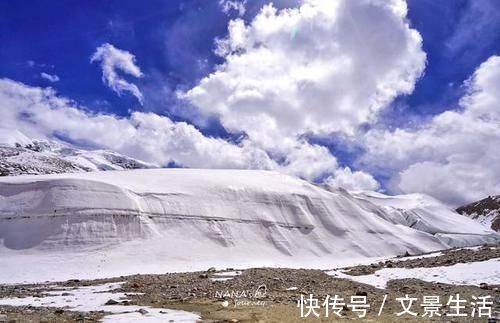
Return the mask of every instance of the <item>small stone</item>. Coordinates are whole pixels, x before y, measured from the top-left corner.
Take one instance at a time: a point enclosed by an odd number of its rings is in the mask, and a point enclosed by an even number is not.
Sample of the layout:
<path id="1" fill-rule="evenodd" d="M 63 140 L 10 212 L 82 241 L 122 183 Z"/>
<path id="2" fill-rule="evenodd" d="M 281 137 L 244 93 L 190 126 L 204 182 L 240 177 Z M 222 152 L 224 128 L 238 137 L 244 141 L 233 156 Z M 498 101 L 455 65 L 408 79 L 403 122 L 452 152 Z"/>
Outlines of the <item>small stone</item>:
<path id="1" fill-rule="evenodd" d="M 201 274 L 200 273 L 199 278 L 203 278 L 204 279 L 208 278 L 208 274 Z"/>
<path id="2" fill-rule="evenodd" d="M 354 294 L 357 296 L 365 296 L 365 297 L 367 296 L 367 292 L 365 291 L 358 291 Z"/>
<path id="3" fill-rule="evenodd" d="M 115 300 L 111 299 L 110 299 L 103 305 L 114 305 L 119 304 L 119 302 Z"/>
<path id="4" fill-rule="evenodd" d="M 489 285 L 486 283 L 480 283 L 479 286 L 481 289 L 489 289 Z"/>
<path id="5" fill-rule="evenodd" d="M 141 308 L 142 309 L 137 310 L 139 311 L 136 311 L 143 315 L 147 314 L 149 312 L 146 310 Z"/>
<path id="6" fill-rule="evenodd" d="M 209 272 L 216 272 L 216 268 L 215 267 L 211 267 L 206 271 Z"/>
<path id="7" fill-rule="evenodd" d="M 54 311 L 54 313 L 60 315 L 58 314 L 63 314 L 64 310 L 60 309 L 58 309 Z"/>

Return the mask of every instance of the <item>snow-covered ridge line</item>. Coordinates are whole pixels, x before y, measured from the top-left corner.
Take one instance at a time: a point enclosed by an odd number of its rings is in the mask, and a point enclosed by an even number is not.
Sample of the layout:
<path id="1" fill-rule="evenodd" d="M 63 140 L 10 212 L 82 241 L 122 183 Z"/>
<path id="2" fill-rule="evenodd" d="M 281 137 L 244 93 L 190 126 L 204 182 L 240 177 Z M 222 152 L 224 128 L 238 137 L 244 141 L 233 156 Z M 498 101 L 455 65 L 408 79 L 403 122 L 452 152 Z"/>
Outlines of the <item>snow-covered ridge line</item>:
<path id="1" fill-rule="evenodd" d="M 5 129 L 0 128 L 0 176 L 15 176 L 29 174 L 51 174 L 73 172 L 81 172 L 111 170 L 138 169 L 149 168 L 158 168 L 157 165 L 138 160 L 112 151 L 100 149 L 89 150 L 79 149 L 59 142 L 48 140 L 36 140 L 30 139 L 17 130 Z"/>
<path id="2" fill-rule="evenodd" d="M 148 169 L 141 170 L 5 177 L 0 179 L 0 272 L 0 281 L 63 280 L 73 278 L 109 277 L 115 275 L 177 271 L 201 270 L 211 267 L 257 267 L 266 266 L 332 268 L 341 263 L 354 263 L 373 258 L 401 255 L 408 251 L 412 254 L 499 241 L 499 235 L 465 217 L 458 215 L 433 199 L 421 195 L 392 197 L 365 193 L 351 194 L 342 190 L 327 190 L 299 179 L 274 172 L 242 170 Z M 58 268 L 56 272 L 51 271 L 52 266 Z"/>

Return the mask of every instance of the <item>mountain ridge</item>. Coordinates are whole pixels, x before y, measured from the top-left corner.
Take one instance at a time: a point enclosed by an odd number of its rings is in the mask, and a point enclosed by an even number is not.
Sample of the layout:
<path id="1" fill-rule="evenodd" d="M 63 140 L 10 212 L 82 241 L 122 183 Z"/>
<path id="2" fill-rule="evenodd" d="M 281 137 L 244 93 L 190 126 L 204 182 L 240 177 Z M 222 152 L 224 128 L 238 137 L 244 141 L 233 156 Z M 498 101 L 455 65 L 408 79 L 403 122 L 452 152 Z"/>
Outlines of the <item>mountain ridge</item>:
<path id="1" fill-rule="evenodd" d="M 467 216 L 498 232 L 500 229 L 500 195 L 493 195 L 485 198 L 460 207 L 456 209 L 456 213 Z"/>
<path id="2" fill-rule="evenodd" d="M 17 130 L 12 130 L 0 129 L 0 176 L 36 175 L 73 172 L 83 172 L 96 171 L 153 168 L 158 168 L 158 165 L 149 163 L 108 150 L 99 149 L 91 150 L 79 149 L 63 143 L 50 140 L 34 140 L 29 138 Z"/>

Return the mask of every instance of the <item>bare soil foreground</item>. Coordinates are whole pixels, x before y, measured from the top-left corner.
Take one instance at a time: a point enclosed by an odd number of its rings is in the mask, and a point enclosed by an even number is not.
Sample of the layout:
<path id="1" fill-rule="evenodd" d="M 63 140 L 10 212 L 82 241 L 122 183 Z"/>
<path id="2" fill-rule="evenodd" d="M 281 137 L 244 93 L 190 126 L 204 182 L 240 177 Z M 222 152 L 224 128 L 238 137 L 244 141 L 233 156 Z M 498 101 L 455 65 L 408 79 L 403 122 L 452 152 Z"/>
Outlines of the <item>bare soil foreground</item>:
<path id="1" fill-rule="evenodd" d="M 432 321 L 455 322 L 488 322 L 487 316 L 478 317 L 480 296 L 491 296 L 492 317 L 500 315 L 500 281 L 494 284 L 480 284 L 480 286 L 454 285 L 411 279 L 390 280 L 385 290 L 347 279 L 334 277 L 321 270 L 273 268 L 259 268 L 242 270 L 211 268 L 205 272 L 177 273 L 158 275 L 138 275 L 101 280 L 84 281 L 76 280 L 59 283 L 28 285 L 10 285 L 0 286 L 0 299 L 27 296 L 42 297 L 48 292 L 64 288 L 96 285 L 113 282 L 124 282 L 118 291 L 127 294 L 128 300 L 110 299 L 108 304 L 134 305 L 181 310 L 199 313 L 203 322 L 328 322 L 338 320 L 354 320 L 370 322 Z M 500 245 L 487 245 L 476 248 L 454 249 L 421 258 L 411 257 L 407 259 L 403 257 L 364 266 L 345 268 L 342 272 L 353 276 L 371 274 L 383 268 L 431 268 L 500 258 Z M 76 312 L 63 307 L 0 306 L 0 322 L 89 322 L 98 321 L 106 315 L 106 311 Z M 440 296 L 440 305 L 432 317 L 428 314 L 424 318 L 425 308 L 422 304 L 425 296 Z M 460 312 L 468 315 L 464 317 L 449 316 L 456 311 L 453 303 L 447 304 L 457 293 L 461 299 L 467 300 Z M 366 317 L 358 318 L 362 313 L 350 296 L 366 297 L 368 306 Z M 403 297 L 416 298 L 410 309 L 416 316 L 407 313 L 397 316 L 403 309 L 401 301 L 395 299 Z M 336 294 L 344 299 L 335 304 L 333 298 Z M 318 299 L 318 306 L 312 308 L 310 300 Z M 324 306 L 323 302 L 329 294 L 330 306 Z M 297 304 L 303 298 L 302 307 Z M 330 314 L 326 318 L 327 307 Z M 343 316 L 336 316 L 335 311 Z"/>

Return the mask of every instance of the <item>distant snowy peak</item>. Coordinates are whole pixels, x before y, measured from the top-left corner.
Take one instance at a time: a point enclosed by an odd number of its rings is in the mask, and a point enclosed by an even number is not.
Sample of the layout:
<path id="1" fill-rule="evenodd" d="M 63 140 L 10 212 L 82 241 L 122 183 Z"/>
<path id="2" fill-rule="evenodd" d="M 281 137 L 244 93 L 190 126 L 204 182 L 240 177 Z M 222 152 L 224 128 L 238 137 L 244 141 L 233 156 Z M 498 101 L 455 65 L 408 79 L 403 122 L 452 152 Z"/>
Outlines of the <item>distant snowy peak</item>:
<path id="1" fill-rule="evenodd" d="M 489 196 L 486 198 L 469 204 L 458 208 L 456 211 L 461 214 L 469 217 L 491 228 L 496 231 L 500 231 L 500 194 L 495 196 Z"/>
<path id="2" fill-rule="evenodd" d="M 104 150 L 85 150 L 77 149 L 67 145 L 53 141 L 45 140 L 34 140 L 29 138 L 17 130 L 5 129 L 0 129 L 0 176 L 11 176 L 31 174 L 35 175 L 44 174 L 80 172 L 107 170 L 142 169 L 147 168 L 157 168 L 158 166 L 125 156 L 115 152 Z"/>

